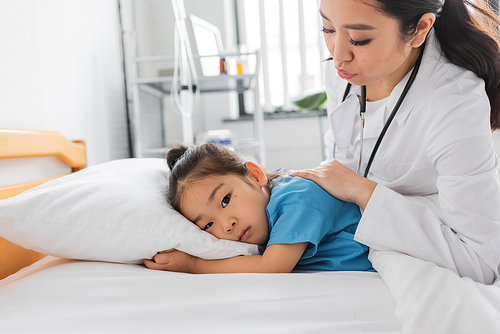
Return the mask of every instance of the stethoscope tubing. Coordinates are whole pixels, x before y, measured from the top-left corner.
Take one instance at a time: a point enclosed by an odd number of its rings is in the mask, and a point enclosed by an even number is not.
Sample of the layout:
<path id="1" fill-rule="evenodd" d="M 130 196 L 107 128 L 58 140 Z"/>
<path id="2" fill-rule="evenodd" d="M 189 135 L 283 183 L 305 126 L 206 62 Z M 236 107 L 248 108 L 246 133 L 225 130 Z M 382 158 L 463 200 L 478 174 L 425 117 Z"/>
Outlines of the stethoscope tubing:
<path id="1" fill-rule="evenodd" d="M 370 156 L 367 166 L 363 175 L 365 178 L 367 177 L 375 156 L 386 133 L 389 127 L 410 89 L 414 82 L 422 61 L 425 44 L 421 48 L 419 56 L 418 57 L 409 79 L 404 88 L 399 98 L 385 124 L 378 138 Z M 362 159 L 363 139 L 365 120 L 364 114 L 366 110 L 366 86 L 361 86 L 360 107 L 361 126 L 360 135 L 361 140 L 360 145 L 360 154 L 357 171 L 355 172 L 359 173 Z M 342 101 L 344 102 L 350 91 L 351 83 L 348 83 L 345 90 Z"/>

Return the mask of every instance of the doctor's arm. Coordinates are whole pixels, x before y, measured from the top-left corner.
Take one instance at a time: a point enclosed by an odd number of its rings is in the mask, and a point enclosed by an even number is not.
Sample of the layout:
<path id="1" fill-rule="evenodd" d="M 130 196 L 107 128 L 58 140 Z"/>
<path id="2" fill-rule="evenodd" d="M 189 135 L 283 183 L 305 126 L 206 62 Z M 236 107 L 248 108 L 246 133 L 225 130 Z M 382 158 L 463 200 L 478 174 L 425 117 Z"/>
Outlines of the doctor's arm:
<path id="1" fill-rule="evenodd" d="M 418 142 L 426 148 L 430 164 L 437 177 L 435 186 L 426 189 L 422 192 L 410 191 L 411 195 L 395 191 L 383 185 L 371 184 L 337 162 L 332 162 L 312 170 L 300 171 L 294 174 L 313 180 L 330 193 L 340 199 L 357 203 L 364 211 L 354 238 L 374 250 L 395 250 L 434 263 L 480 282 L 491 283 L 498 273 L 500 260 L 500 189 L 497 171 L 499 162 L 495 155 L 489 127 L 489 117 L 478 113 L 489 113 L 487 102 L 470 95 L 448 101 L 434 107 L 445 111 L 435 115 L 433 120 L 428 122 L 428 136 Z M 412 181 L 417 188 L 421 185 L 416 179 Z"/>

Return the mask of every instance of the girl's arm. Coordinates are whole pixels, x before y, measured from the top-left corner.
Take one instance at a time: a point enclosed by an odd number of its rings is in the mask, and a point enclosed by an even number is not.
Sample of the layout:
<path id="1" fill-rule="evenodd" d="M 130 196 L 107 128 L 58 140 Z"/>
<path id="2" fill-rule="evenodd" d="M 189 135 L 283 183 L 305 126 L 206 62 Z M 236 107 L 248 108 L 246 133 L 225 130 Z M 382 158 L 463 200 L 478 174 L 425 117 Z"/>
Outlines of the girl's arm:
<path id="1" fill-rule="evenodd" d="M 292 271 L 307 247 L 307 243 L 299 243 L 297 244 L 277 244 L 269 246 L 262 255 L 239 256 L 220 260 L 206 260 L 198 258 L 177 250 L 170 250 L 158 253 L 154 258 L 154 261 L 148 260 L 143 260 L 145 265 L 150 269 L 200 274 L 221 273 L 288 273 Z"/>

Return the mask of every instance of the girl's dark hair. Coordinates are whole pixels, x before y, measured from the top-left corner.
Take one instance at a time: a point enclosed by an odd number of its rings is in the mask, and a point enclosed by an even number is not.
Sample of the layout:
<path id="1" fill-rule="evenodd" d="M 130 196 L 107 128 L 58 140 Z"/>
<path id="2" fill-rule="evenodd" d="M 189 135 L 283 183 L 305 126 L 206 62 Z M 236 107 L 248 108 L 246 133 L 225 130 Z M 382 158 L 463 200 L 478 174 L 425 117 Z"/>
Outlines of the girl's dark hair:
<path id="1" fill-rule="evenodd" d="M 181 145 L 168 151 L 166 158 L 169 167 L 171 171 L 169 178 L 169 184 L 166 196 L 168 202 L 175 210 L 179 211 L 180 200 L 187 185 L 192 185 L 198 181 L 214 175 L 226 175 L 231 174 L 242 177 L 247 176 L 248 170 L 245 165 L 245 160 L 237 153 L 221 145 L 209 143 L 193 147 L 189 149 Z M 268 175 L 268 186 L 271 187 L 275 179 L 284 173 L 274 173 Z"/>
<path id="2" fill-rule="evenodd" d="M 490 122 L 492 130 L 500 129 L 500 66 L 499 27 L 500 21 L 498 17 L 484 0 L 382 0 L 378 0 L 378 10 L 395 19 L 399 22 L 402 40 L 407 41 L 412 37 L 416 30 L 420 18 L 426 13 L 434 13 L 437 17 L 434 28 L 443 53 L 450 62 L 473 72 L 485 81 L 486 92 L 489 98 L 491 107 Z"/>

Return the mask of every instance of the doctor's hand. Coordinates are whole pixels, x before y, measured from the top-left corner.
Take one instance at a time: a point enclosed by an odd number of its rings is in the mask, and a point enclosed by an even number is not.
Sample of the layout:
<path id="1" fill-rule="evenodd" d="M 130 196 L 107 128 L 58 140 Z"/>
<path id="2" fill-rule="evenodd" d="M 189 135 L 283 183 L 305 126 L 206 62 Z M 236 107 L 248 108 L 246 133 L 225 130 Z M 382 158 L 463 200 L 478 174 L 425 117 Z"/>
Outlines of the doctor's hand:
<path id="1" fill-rule="evenodd" d="M 159 252 L 153 257 L 153 260 L 145 259 L 143 261 L 146 266 L 150 269 L 189 273 L 194 273 L 194 269 L 196 262 L 197 258 L 188 254 L 174 249 L 170 249 L 165 251 Z"/>
<path id="2" fill-rule="evenodd" d="M 316 183 L 326 191 L 338 199 L 348 202 L 356 203 L 360 208 L 364 210 L 377 184 L 378 183 L 365 178 L 339 162 L 335 160 L 329 162 L 313 169 L 300 170 L 290 174 L 293 176 L 298 176 L 312 181 Z"/>

